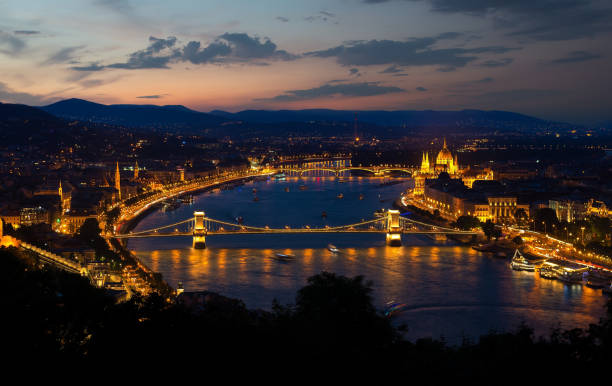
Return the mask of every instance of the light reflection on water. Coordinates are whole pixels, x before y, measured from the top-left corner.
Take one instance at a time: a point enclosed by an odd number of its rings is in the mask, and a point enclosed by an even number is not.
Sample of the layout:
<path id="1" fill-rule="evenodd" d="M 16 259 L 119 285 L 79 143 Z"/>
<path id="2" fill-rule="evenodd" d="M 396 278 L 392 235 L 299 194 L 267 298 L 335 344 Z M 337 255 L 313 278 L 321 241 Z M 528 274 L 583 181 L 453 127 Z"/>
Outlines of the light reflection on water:
<path id="1" fill-rule="evenodd" d="M 463 335 L 473 338 L 490 330 L 510 330 L 524 320 L 540 334 L 544 334 L 554 327 L 585 327 L 603 315 L 605 299 L 598 290 L 539 278 L 537 274 L 511 271 L 506 260 L 486 256 L 470 248 L 447 242 L 436 242 L 424 236 L 403 236 L 404 247 L 385 247 L 383 235 L 344 235 L 281 235 L 212 236 L 207 238 L 208 250 L 193 250 L 189 237 L 181 237 L 131 240 L 129 245 L 145 263 L 164 277 L 174 287 L 180 280 L 187 291 L 207 290 L 242 299 L 248 307 L 269 309 L 274 298 L 285 304 L 293 301 L 297 290 L 306 284 L 307 278 L 324 270 L 348 276 L 362 275 L 373 282 L 375 303 L 382 309 L 389 300 L 405 304 L 405 310 L 396 317 L 396 322 L 408 325 L 408 339 L 428 336 L 437 337 L 443 336 L 452 343 L 458 343 Z M 212 217 L 227 221 L 241 215 L 249 225 L 292 226 L 306 223 L 336 225 L 372 217 L 372 212 L 381 206 L 379 198 L 395 197 L 407 185 L 379 186 L 379 179 L 352 179 L 343 184 L 327 179 L 292 180 L 282 183 L 271 181 L 250 184 L 230 191 L 203 194 L 195 199 L 195 205 L 182 207 L 170 213 L 155 212 L 143 220 L 136 229 L 145 229 L 190 217 L 194 210 L 204 210 Z M 325 248 L 328 243 L 335 243 L 343 252 L 335 256 Z M 295 255 L 294 259 L 287 262 L 276 259 L 276 252 Z M 252 203 L 252 187 L 257 187 L 259 202 Z M 345 200 L 336 199 L 337 192 L 344 192 Z M 305 183 L 309 190 L 301 191 L 297 186 Z M 320 214 L 325 209 L 329 219 L 322 219 Z M 359 192 L 364 194 L 364 200 L 358 200 Z"/>

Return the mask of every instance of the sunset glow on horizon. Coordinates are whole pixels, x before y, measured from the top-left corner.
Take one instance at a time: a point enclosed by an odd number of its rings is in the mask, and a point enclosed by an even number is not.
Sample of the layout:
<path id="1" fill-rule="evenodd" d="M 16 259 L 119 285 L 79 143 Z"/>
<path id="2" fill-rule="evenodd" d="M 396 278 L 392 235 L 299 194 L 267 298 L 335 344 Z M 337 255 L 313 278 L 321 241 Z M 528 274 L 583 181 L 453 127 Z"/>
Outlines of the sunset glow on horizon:
<path id="1" fill-rule="evenodd" d="M 0 102 L 44 105 L 68 98 L 80 98 L 104 104 L 127 103 L 169 105 L 180 104 L 199 111 L 221 110 L 326 108 L 356 110 L 424 110 L 491 109 L 515 111 L 548 119 L 585 123 L 611 120 L 612 103 L 607 94 L 611 82 L 609 47 L 612 9 L 603 1 L 543 1 L 538 7 L 527 1 L 457 3 L 449 0 L 379 1 L 365 0 L 292 2 L 266 1 L 255 2 L 182 1 L 93 0 L 89 1 L 27 2 L 7 1 L 0 3 Z"/>

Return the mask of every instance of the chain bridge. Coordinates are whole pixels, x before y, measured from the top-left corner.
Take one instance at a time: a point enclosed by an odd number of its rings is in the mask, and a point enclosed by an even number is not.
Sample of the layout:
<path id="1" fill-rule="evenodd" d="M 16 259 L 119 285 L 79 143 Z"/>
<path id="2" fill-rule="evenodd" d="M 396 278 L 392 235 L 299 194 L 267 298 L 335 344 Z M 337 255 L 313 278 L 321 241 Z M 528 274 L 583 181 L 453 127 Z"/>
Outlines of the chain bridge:
<path id="1" fill-rule="evenodd" d="M 379 217 L 350 224 L 335 226 L 311 227 L 307 225 L 298 228 L 286 226 L 282 228 L 273 228 L 266 226 L 253 226 L 220 220 L 207 217 L 203 211 L 194 211 L 194 217 L 183 220 L 179 222 L 150 229 L 108 236 L 119 239 L 158 237 L 193 236 L 193 248 L 201 249 L 206 247 L 206 237 L 217 235 L 262 234 L 303 234 L 326 233 L 378 233 L 385 234 L 387 244 L 393 246 L 401 245 L 401 234 L 460 235 L 474 235 L 478 232 L 465 231 L 429 224 L 401 216 L 398 210 L 388 210 L 385 214 Z"/>

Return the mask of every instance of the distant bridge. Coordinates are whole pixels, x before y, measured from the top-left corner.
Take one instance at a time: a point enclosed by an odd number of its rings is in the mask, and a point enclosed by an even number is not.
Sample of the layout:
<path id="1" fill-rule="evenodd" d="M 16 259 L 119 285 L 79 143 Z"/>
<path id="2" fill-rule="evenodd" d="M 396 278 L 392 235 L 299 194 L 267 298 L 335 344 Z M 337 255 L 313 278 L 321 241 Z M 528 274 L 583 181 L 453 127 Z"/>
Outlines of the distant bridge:
<path id="1" fill-rule="evenodd" d="M 476 235 L 476 232 L 458 230 L 425 223 L 400 216 L 399 210 L 387 210 L 386 215 L 355 223 L 337 226 L 311 227 L 307 225 L 297 228 L 288 227 L 276 228 L 252 226 L 229 222 L 206 217 L 204 212 L 198 211 L 194 213 L 194 217 L 171 224 L 141 231 L 115 235 L 110 235 L 107 237 L 122 239 L 156 237 L 193 236 L 193 248 L 206 248 L 206 236 L 219 235 L 262 234 L 304 234 L 327 233 L 381 233 L 386 234 L 386 241 L 388 245 L 395 246 L 401 245 L 401 234 L 462 235 Z"/>
<path id="2" fill-rule="evenodd" d="M 306 173 L 311 172 L 328 172 L 333 174 L 336 176 L 343 172 L 348 172 L 353 170 L 357 170 L 370 173 L 374 176 L 381 176 L 386 173 L 395 172 L 400 172 L 412 175 L 414 169 L 401 167 L 393 168 L 376 166 L 368 167 L 353 166 L 345 167 L 319 167 L 321 168 L 313 167 L 284 167 L 282 166 L 277 169 L 283 173 L 288 172 L 296 173 L 302 176 Z"/>
<path id="3" fill-rule="evenodd" d="M 412 175 L 417 169 L 411 167 L 401 166 L 353 166 L 350 164 L 350 160 L 343 159 L 341 160 L 325 160 L 318 163 L 307 160 L 294 162 L 295 163 L 283 163 L 276 165 L 275 169 L 283 173 L 298 174 L 300 177 L 309 172 L 327 172 L 337 176 L 344 172 L 357 171 L 367 172 L 375 176 L 382 176 L 387 173 L 396 172 L 406 173 Z"/>

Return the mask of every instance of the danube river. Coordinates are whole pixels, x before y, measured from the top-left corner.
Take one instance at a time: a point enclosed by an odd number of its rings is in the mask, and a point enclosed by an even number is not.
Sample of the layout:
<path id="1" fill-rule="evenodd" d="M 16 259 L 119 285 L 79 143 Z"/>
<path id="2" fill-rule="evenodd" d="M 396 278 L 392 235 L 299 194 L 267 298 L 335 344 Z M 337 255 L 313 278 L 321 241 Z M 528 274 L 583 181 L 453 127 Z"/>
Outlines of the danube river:
<path id="1" fill-rule="evenodd" d="M 309 276 L 325 271 L 349 276 L 362 275 L 373 282 L 375 304 L 382 310 L 388 302 L 402 303 L 402 311 L 394 317 L 395 322 L 409 327 L 406 336 L 412 340 L 422 337 L 444 338 L 451 343 L 460 343 L 463 337 L 473 339 L 491 330 L 503 331 L 514 330 L 522 321 L 533 327 L 538 335 L 547 333 L 554 327 L 584 327 L 599 320 L 604 313 L 605 298 L 600 291 L 577 285 L 568 286 L 556 281 L 541 279 L 533 273 L 511 271 L 507 260 L 488 256 L 450 241 L 436 241 L 426 236 L 403 236 L 403 247 L 386 247 L 384 234 L 303 234 L 299 235 L 235 235 L 207 237 L 207 250 L 194 250 L 188 237 L 134 239 L 129 241 L 129 246 L 146 265 L 157 271 L 174 287 L 181 281 L 187 291 L 209 290 L 228 296 L 242 299 L 248 307 L 270 309 L 273 298 L 285 304 L 293 301 L 297 290 L 305 285 Z M 287 225 L 293 227 L 349 224 L 372 218 L 374 210 L 390 207 L 401 191 L 410 186 L 410 181 L 392 185 L 381 185 L 382 179 L 351 177 L 342 182 L 333 178 L 312 178 L 251 182 L 233 189 L 205 192 L 195 197 L 193 204 L 185 204 L 171 212 L 155 211 L 143 219 L 133 231 L 138 231 L 176 222 L 193 216 L 194 210 L 202 210 L 212 218 L 234 222 L 241 216 L 245 225 L 280 227 Z M 292 261 L 280 261 L 275 257 L 278 252 L 296 255 Z M 327 250 L 328 243 L 336 245 L 342 252 L 335 256 Z"/>

